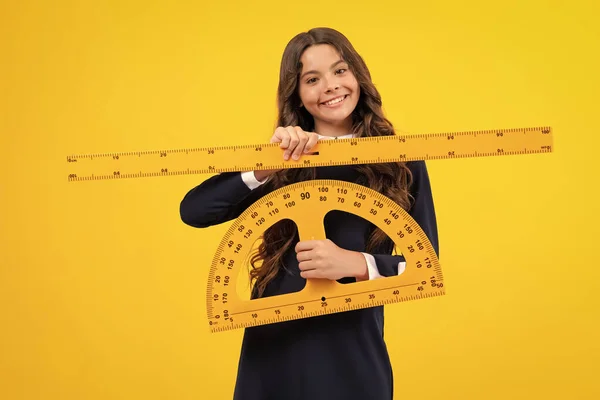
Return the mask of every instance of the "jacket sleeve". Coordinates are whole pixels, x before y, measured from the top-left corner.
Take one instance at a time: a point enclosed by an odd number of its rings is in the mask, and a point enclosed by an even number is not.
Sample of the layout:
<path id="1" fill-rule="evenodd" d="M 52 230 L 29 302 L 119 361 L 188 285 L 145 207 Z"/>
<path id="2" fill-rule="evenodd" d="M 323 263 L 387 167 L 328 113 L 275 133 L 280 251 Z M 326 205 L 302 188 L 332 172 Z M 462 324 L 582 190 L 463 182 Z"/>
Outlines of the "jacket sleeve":
<path id="1" fill-rule="evenodd" d="M 250 206 L 266 194 L 265 186 L 261 185 L 252 189 L 245 183 L 240 172 L 226 172 L 211 177 L 187 192 L 180 203 L 180 218 L 187 225 L 198 228 L 204 228 L 223 223 L 235 219 L 240 215 Z"/>
<path id="2" fill-rule="evenodd" d="M 410 192 L 414 198 L 414 202 L 408 213 L 416 222 L 424 232 L 431 243 L 437 256 L 439 257 L 439 248 L 437 224 L 432 191 L 429 177 L 425 161 L 417 161 L 407 163 L 413 174 L 413 181 L 410 190 Z M 402 272 L 406 261 L 404 256 L 385 254 L 372 254 L 377 266 L 380 275 L 384 276 L 394 276 Z"/>

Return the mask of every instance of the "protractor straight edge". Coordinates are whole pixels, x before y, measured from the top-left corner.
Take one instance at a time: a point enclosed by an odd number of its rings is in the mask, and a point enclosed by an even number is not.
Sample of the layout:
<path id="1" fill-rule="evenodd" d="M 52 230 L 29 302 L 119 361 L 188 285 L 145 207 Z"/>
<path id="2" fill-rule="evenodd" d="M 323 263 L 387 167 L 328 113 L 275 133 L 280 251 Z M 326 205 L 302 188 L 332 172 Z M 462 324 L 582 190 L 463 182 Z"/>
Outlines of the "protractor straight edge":
<path id="1" fill-rule="evenodd" d="M 426 299 L 445 295 L 444 279 L 437 255 L 425 233 L 414 219 L 393 200 L 367 187 L 350 182 L 335 180 L 312 180 L 289 185 L 274 191 L 258 200 L 242 213 L 232 224 L 218 246 L 209 271 L 207 287 L 207 313 L 210 329 L 215 332 L 287 321 L 413 300 Z M 405 258 L 404 268 L 397 264 L 399 274 L 377 279 L 344 284 L 326 279 L 307 279 L 301 291 L 255 299 L 241 299 L 237 291 L 237 283 L 240 273 L 247 274 L 250 268 L 248 262 L 256 242 L 269 227 L 282 220 L 289 219 L 297 224 L 300 240 L 325 239 L 324 220 L 326 214 L 333 211 L 342 211 L 361 217 L 383 230 L 395 244 L 398 254 Z M 399 257 L 394 257 L 392 266 L 403 260 Z M 298 276 L 293 279 L 304 279 Z"/>
<path id="2" fill-rule="evenodd" d="M 421 160 L 432 160 L 548 153 L 553 151 L 553 135 L 551 127 L 537 127 L 460 132 L 383 136 L 333 140 L 320 140 L 308 154 L 303 154 L 299 160 L 283 160 L 280 144 L 268 143 L 210 147 L 94 154 L 72 155 L 67 157 L 67 180 L 73 182 L 150 177 L 159 177 L 257 170 L 299 168 L 326 166 L 380 163 Z"/>

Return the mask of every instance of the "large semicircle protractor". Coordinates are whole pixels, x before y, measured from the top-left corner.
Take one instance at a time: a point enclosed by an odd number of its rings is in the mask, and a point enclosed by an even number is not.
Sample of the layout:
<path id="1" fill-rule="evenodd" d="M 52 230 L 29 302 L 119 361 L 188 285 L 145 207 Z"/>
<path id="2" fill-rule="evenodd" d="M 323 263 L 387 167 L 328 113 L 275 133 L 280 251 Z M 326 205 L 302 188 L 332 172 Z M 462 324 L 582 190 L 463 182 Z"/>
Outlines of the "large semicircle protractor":
<path id="1" fill-rule="evenodd" d="M 350 182 L 333 180 L 312 180 L 289 185 L 274 191 L 258 200 L 235 220 L 219 244 L 210 269 L 207 287 L 207 314 L 211 331 L 216 332 L 274 323 L 412 300 L 429 298 L 445 294 L 442 271 L 435 250 L 421 228 L 409 214 L 391 199 L 367 187 Z M 297 224 L 300 240 L 325 239 L 323 221 L 326 214 L 333 210 L 345 211 L 368 220 L 387 234 L 391 238 L 406 260 L 405 270 L 400 275 L 348 284 L 322 279 L 308 279 L 304 288 L 297 292 L 249 300 L 240 298 L 236 288 L 240 268 L 247 268 L 247 261 L 254 244 L 269 227 L 284 219 L 290 219 Z"/>

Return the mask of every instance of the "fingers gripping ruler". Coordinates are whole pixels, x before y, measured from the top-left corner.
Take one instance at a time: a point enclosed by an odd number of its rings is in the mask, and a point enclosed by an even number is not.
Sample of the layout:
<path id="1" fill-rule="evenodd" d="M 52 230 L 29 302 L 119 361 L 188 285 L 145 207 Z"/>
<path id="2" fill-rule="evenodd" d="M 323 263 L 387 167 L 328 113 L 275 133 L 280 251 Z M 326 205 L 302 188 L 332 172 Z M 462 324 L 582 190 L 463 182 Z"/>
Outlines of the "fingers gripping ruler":
<path id="1" fill-rule="evenodd" d="M 407 212 L 390 199 L 362 185 L 337 180 L 314 180 L 289 185 L 274 191 L 255 202 L 233 222 L 218 246 L 208 273 L 206 306 L 209 327 L 214 332 L 291 320 L 381 305 L 445 295 L 442 271 L 434 249 L 423 231 Z M 360 138 L 320 141 L 298 160 L 283 161 L 282 151 L 277 143 L 249 145 L 78 155 L 67 156 L 67 180 L 73 182 L 220 173 L 224 172 L 393 162 L 550 153 L 553 145 L 552 129 L 548 127 L 524 128 Z M 254 244 L 269 227 L 283 219 L 292 219 L 298 227 L 300 240 L 325 239 L 323 217 L 331 210 L 347 211 L 368 220 L 388 235 L 406 260 L 405 270 L 401 275 L 348 284 L 321 279 L 308 279 L 304 288 L 299 292 L 251 300 L 242 299 L 237 293 L 236 284 L 240 270 L 246 267 Z"/>

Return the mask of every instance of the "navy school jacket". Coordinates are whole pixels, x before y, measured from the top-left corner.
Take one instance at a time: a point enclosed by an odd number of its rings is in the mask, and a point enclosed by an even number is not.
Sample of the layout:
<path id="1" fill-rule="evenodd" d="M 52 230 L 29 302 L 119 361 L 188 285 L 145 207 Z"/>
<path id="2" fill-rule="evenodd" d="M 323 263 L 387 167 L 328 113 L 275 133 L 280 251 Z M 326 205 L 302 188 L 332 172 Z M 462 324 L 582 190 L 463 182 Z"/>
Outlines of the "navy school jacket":
<path id="1" fill-rule="evenodd" d="M 295 400 L 391 400 L 393 396 L 393 374 L 384 338 L 384 325 L 383 306 L 369 308 L 254 327 L 245 329 L 238 366 L 238 371 L 233 396 L 234 400 L 268 400 L 272 399 Z M 239 171 L 212 176 L 187 192 L 180 203 L 180 215 L 183 222 L 192 227 L 205 228 L 233 220 L 267 192 L 265 184 L 251 190 L 244 182 Z M 439 257 L 437 226 L 431 186 L 425 161 L 407 162 L 414 177 L 410 190 L 415 202 L 408 211 L 424 231 Z M 375 226 L 360 217 L 342 211 L 331 211 L 324 220 L 326 236 L 340 247 L 353 251 L 364 252 L 367 238 Z M 283 259 L 284 267 L 267 288 L 263 296 L 273 296 L 302 290 L 306 281 L 300 277 L 294 248 L 298 236 Z M 393 245 L 391 241 L 370 253 L 375 259 L 380 275 L 391 276 L 398 274 L 398 263 L 405 261 L 402 255 L 392 255 Z M 317 167 L 317 179 L 333 179 L 365 184 L 365 180 L 353 166 Z M 344 278 L 339 282 L 352 284 L 355 278 Z"/>

